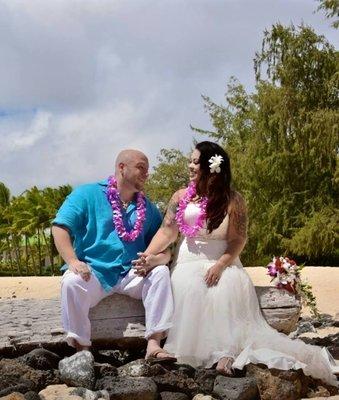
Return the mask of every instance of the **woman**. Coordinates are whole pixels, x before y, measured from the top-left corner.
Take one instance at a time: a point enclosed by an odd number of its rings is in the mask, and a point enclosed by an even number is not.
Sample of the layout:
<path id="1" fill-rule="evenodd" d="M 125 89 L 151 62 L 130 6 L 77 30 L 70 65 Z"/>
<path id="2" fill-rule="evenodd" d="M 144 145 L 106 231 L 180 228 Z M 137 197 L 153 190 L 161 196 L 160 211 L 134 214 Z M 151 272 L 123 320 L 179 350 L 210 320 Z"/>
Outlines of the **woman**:
<path id="1" fill-rule="evenodd" d="M 244 201 L 240 194 L 230 189 L 231 175 L 229 158 L 225 151 L 217 144 L 207 141 L 198 143 L 191 156 L 189 167 L 190 184 L 187 189 L 177 191 L 172 197 L 162 226 L 137 264 L 137 273 L 142 274 L 152 268 L 154 256 L 167 248 L 181 234 L 175 255 L 171 277 L 175 307 L 173 326 L 169 332 L 165 348 L 169 352 L 174 353 L 178 360 L 196 366 L 212 367 L 216 363 L 216 369 L 226 375 L 230 375 L 233 368 L 241 369 L 250 362 L 266 364 L 269 368 L 288 369 L 303 369 L 305 374 L 314 376 L 335 385 L 336 379 L 331 370 L 329 355 L 326 351 L 314 346 L 310 346 L 297 339 L 293 341 L 283 334 L 279 333 L 268 325 L 261 314 L 254 287 L 240 261 L 239 256 L 246 242 L 246 209 Z"/>

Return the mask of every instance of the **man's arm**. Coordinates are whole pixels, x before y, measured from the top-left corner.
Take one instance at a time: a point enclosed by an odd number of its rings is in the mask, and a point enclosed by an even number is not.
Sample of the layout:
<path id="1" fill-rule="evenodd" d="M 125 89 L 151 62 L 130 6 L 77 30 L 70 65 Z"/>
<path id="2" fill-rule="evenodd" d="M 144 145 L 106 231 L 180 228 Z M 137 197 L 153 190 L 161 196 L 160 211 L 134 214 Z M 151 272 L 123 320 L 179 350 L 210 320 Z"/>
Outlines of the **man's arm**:
<path id="1" fill-rule="evenodd" d="M 53 225 L 52 228 L 52 232 L 55 244 L 56 247 L 60 255 L 68 266 L 69 270 L 76 274 L 80 274 L 82 278 L 86 281 L 89 281 L 91 272 L 89 266 L 85 263 L 79 260 L 74 251 L 70 235 L 67 229 L 63 226 Z"/>

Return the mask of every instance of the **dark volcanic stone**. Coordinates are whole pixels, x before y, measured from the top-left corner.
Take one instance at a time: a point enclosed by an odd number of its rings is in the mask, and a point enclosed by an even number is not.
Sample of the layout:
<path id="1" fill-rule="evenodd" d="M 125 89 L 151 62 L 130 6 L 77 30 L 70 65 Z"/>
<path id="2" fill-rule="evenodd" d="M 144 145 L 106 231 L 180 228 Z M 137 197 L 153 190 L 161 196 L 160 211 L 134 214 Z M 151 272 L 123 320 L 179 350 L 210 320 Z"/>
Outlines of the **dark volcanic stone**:
<path id="1" fill-rule="evenodd" d="M 18 362 L 19 361 L 35 369 L 45 370 L 56 369 L 58 368 L 58 364 L 61 359 L 58 355 L 52 352 L 42 348 L 38 348 L 33 350 L 27 354 L 18 358 Z"/>
<path id="2" fill-rule="evenodd" d="M 95 362 L 94 365 L 95 375 L 97 379 L 107 376 L 117 376 L 117 368 L 108 363 L 103 363 L 103 364 Z"/>
<path id="3" fill-rule="evenodd" d="M 151 364 L 144 359 L 138 359 L 122 366 L 117 369 L 118 375 L 122 377 L 126 376 L 135 377 L 150 377 L 160 375 L 166 373 L 167 371 L 165 368 L 158 364 Z"/>
<path id="4" fill-rule="evenodd" d="M 22 383 L 14 385 L 11 385 L 4 389 L 0 391 L 0 397 L 9 395 L 10 394 L 15 392 L 24 394 L 25 393 L 31 389 L 33 388 L 33 384 L 31 381 L 27 381 L 27 383 Z"/>
<path id="5" fill-rule="evenodd" d="M 48 385 L 60 383 L 58 376 L 54 371 L 46 371 L 36 370 L 15 360 L 9 359 L 2 359 L 0 362 L 0 393 L 2 394 L 4 390 L 11 390 L 9 393 L 16 391 L 23 393 L 31 390 L 35 391 L 39 391 Z"/>
<path id="6" fill-rule="evenodd" d="M 161 392 L 160 395 L 160 400 L 189 400 L 189 398 L 186 394 L 178 392 Z"/>
<path id="7" fill-rule="evenodd" d="M 256 380 L 252 377 L 236 378 L 232 377 L 228 377 L 219 375 L 215 380 L 213 392 L 219 395 L 221 399 L 230 400 L 250 400 L 259 399 L 259 394 L 257 385 Z"/>
<path id="8" fill-rule="evenodd" d="M 41 398 L 38 393 L 31 391 L 24 393 L 25 400 L 41 400 Z"/>
<path id="9" fill-rule="evenodd" d="M 152 378 L 157 385 L 159 392 L 167 391 L 174 392 L 182 392 L 187 394 L 191 396 L 203 392 L 203 390 L 193 379 L 182 373 L 176 371 L 172 371 L 166 373 L 162 375 L 156 376 Z"/>
<path id="10" fill-rule="evenodd" d="M 186 375 L 191 378 L 194 378 L 196 371 L 196 369 L 190 365 L 188 364 L 180 364 L 176 363 L 172 365 L 171 365 L 170 369 L 173 370 L 177 371 Z"/>
<path id="11" fill-rule="evenodd" d="M 155 384 L 151 378 L 143 377 L 137 377 L 133 378 L 125 377 L 105 377 L 96 381 L 96 390 L 108 390 L 111 399 L 118 400 L 156 400 L 158 396 L 157 393 L 157 388 Z"/>
<path id="12" fill-rule="evenodd" d="M 204 392 L 205 392 L 209 393 L 213 391 L 214 383 L 214 382 L 216 378 L 219 374 L 215 369 L 211 369 L 199 368 L 196 370 L 195 379 L 196 383 L 202 388 L 203 388 Z"/>

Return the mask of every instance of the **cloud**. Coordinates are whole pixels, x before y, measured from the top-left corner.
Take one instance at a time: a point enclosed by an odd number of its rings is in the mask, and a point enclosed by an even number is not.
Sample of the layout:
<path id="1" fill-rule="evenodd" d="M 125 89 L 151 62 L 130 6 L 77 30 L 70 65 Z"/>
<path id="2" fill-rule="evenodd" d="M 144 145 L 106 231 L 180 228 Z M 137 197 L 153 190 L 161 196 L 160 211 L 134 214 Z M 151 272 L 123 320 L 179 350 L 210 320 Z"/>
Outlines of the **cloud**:
<path id="1" fill-rule="evenodd" d="M 12 152 L 20 150 L 29 150 L 32 146 L 36 145 L 39 140 L 48 134 L 48 132 L 52 115 L 46 112 L 38 112 L 34 117 L 31 122 L 30 126 L 24 131 L 14 131 L 5 136 L 2 141 L 2 145 L 0 148 L 0 157 L 4 158 L 5 157 Z"/>
<path id="2" fill-rule="evenodd" d="M 253 88 L 254 80 L 252 61 L 255 51 L 260 48 L 263 30 L 276 21 L 277 14 L 281 22 L 287 24 L 292 20 L 297 24 L 303 20 L 334 41 L 335 35 L 321 14 L 313 14 L 317 5 L 307 0 L 277 0 L 273 9 L 271 0 L 246 1 L 242 0 L 191 0 L 187 1 L 171 0 L 127 0 L 60 0 L 56 1 L 34 0 L 27 2 L 20 0 L 0 0 L 0 44 L 2 51 L 0 63 L 0 177 L 15 194 L 33 185 L 43 186 L 67 183 L 75 184 L 100 178 L 112 172 L 113 159 L 120 149 L 128 147 L 140 148 L 148 154 L 153 164 L 160 149 L 174 147 L 189 151 L 193 135 L 188 125 L 210 129 L 209 117 L 204 113 L 200 94 L 207 94 L 218 103 L 223 101 L 227 81 L 233 74 L 249 89 Z"/>

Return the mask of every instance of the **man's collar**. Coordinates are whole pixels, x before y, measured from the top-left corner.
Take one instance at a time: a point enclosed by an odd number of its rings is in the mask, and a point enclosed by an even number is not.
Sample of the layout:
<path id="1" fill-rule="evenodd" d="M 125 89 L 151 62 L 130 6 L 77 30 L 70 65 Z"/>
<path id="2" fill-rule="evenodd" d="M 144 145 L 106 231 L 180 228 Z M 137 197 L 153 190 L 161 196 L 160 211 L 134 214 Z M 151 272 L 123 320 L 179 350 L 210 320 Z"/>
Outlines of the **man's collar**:
<path id="1" fill-rule="evenodd" d="M 98 184 L 102 186 L 108 186 L 108 179 L 106 179 L 99 181 Z"/>

